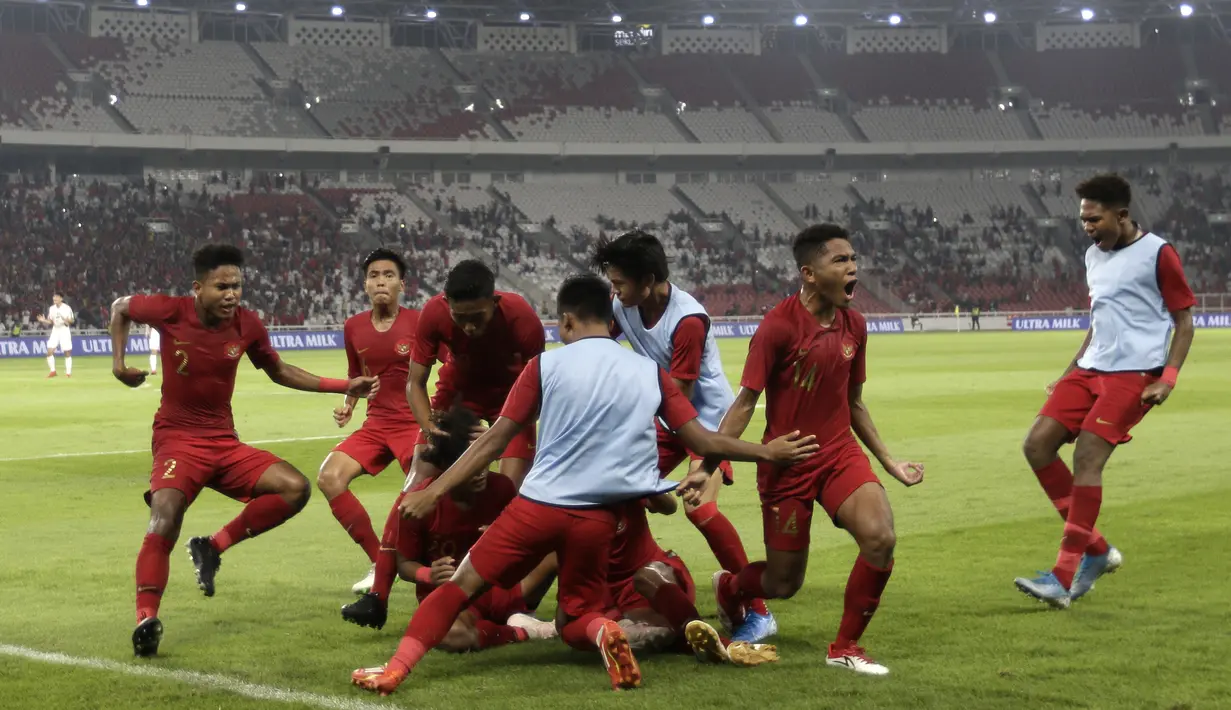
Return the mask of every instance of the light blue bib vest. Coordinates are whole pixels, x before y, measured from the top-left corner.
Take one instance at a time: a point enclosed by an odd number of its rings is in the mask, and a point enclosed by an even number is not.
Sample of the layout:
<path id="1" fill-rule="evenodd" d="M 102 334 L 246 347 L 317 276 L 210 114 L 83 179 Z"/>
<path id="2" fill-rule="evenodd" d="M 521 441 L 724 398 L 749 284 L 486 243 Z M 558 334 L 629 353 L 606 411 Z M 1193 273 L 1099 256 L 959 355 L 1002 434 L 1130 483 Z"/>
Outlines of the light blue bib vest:
<path id="1" fill-rule="evenodd" d="M 610 338 L 588 338 L 539 355 L 542 394 L 538 427 L 538 444 L 533 462 L 519 493 L 532 501 L 554 506 L 580 508 L 605 506 L 673 490 L 677 483 L 659 479 L 655 418 L 662 402 L 659 367 L 651 360 L 631 352 Z"/>
<path id="2" fill-rule="evenodd" d="M 684 318 L 695 315 L 708 315 L 703 305 L 688 293 L 672 284 L 670 297 L 665 311 L 655 326 L 646 329 L 638 308 L 625 308 L 618 299 L 613 298 L 613 309 L 616 322 L 630 343 L 634 351 L 651 359 L 664 369 L 670 371 L 673 349 L 673 339 L 678 325 Z M 716 340 L 711 329 L 707 334 L 702 358 L 700 375 L 694 385 L 691 400 L 699 415 L 699 423 L 714 432 L 734 400 L 732 388 L 724 373 Z"/>
<path id="3" fill-rule="evenodd" d="M 1142 372 L 1162 368 L 1165 364 L 1173 322 L 1162 297 L 1157 272 L 1160 252 L 1167 241 L 1148 232 L 1126 248 L 1106 253 L 1094 245 L 1088 249 L 1085 258 L 1091 302 L 1091 338 L 1088 348 L 1078 362 L 1080 368 L 1104 372 Z"/>

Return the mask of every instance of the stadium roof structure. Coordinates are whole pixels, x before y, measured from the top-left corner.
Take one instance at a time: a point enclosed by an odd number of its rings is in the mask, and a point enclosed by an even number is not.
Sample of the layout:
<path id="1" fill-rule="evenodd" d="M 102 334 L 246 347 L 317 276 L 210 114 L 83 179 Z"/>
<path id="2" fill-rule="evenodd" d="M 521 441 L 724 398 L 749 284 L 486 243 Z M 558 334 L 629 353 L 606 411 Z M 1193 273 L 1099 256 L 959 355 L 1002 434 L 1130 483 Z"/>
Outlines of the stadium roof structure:
<path id="1" fill-rule="evenodd" d="M 403 18 L 408 21 L 457 20 L 508 22 L 611 24 L 617 14 L 623 24 L 700 24 L 705 15 L 713 16 L 715 24 L 794 24 L 798 15 L 806 16 L 808 24 L 854 25 L 887 23 L 892 15 L 898 15 L 902 24 L 983 24 L 988 11 L 995 13 L 997 22 L 1080 22 L 1083 9 L 1093 10 L 1093 21 L 1140 21 L 1150 19 L 1179 18 L 1182 4 L 1191 7 L 1189 20 L 1231 14 L 1231 0 L 986 0 L 244 0 L 247 12 L 328 16 L 336 5 L 343 8 L 347 17 Z M 150 9 L 161 6 L 231 13 L 236 11 L 236 0 L 149 0 Z"/>

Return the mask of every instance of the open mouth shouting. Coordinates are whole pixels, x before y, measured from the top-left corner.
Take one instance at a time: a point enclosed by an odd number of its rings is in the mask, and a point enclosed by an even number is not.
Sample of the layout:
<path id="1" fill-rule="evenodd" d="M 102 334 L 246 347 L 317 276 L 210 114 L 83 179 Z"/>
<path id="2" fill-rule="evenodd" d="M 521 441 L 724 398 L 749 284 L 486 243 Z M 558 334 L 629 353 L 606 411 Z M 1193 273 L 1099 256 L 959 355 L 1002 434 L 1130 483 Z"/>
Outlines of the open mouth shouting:
<path id="1" fill-rule="evenodd" d="M 852 278 L 844 284 L 843 289 L 846 297 L 846 301 L 849 302 L 853 299 L 858 281 L 856 278 Z"/>

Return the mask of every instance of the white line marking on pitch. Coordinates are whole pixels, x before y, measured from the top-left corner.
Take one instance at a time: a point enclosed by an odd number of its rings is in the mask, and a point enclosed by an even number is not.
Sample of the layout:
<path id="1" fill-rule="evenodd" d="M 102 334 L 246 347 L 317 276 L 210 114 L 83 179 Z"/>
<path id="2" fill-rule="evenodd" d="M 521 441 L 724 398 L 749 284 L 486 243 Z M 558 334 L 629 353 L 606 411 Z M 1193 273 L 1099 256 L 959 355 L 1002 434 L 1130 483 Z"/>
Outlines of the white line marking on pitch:
<path id="1" fill-rule="evenodd" d="M 183 683 L 213 690 L 217 690 L 254 699 L 308 705 L 329 710 L 388 710 L 390 706 L 342 696 L 333 696 L 252 683 L 226 676 L 179 669 L 170 669 L 149 665 L 140 665 L 95 658 L 70 656 L 65 654 L 41 651 L 21 646 L 0 644 L 0 654 L 45 663 L 84 668 L 140 677 L 148 677 Z"/>
<path id="2" fill-rule="evenodd" d="M 119 450 L 112 451 L 90 452 L 60 453 L 26 457 L 0 458 L 0 463 L 30 461 L 96 456 L 122 455 L 144 453 L 150 453 L 150 448 L 143 449 Z M 306 437 L 283 438 L 262 440 L 245 441 L 244 443 L 256 445 L 264 444 L 327 440 L 335 440 L 345 438 L 343 434 Z"/>

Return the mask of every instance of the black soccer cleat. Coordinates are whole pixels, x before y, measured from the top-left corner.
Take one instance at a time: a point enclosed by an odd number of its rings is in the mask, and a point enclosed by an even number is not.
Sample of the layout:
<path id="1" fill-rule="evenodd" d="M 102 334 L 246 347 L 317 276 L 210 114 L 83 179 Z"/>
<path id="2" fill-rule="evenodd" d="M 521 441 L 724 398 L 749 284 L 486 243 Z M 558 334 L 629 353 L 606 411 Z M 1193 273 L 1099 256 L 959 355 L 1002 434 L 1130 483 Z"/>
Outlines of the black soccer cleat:
<path id="1" fill-rule="evenodd" d="M 156 656 L 163 633 L 163 625 L 157 617 L 148 617 L 139 623 L 132 634 L 132 639 L 134 655 L 138 657 L 151 657 Z"/>
<path id="2" fill-rule="evenodd" d="M 387 605 L 374 594 L 369 592 L 363 595 L 352 603 L 342 606 L 341 611 L 342 617 L 347 621 L 363 627 L 367 627 L 379 630 L 383 628 L 387 620 Z"/>
<path id="3" fill-rule="evenodd" d="M 208 537 L 195 537 L 190 539 L 187 545 L 191 560 L 194 566 L 198 586 L 203 592 L 206 597 L 212 597 L 216 591 L 214 581 L 216 573 L 221 564 L 220 554 Z"/>

